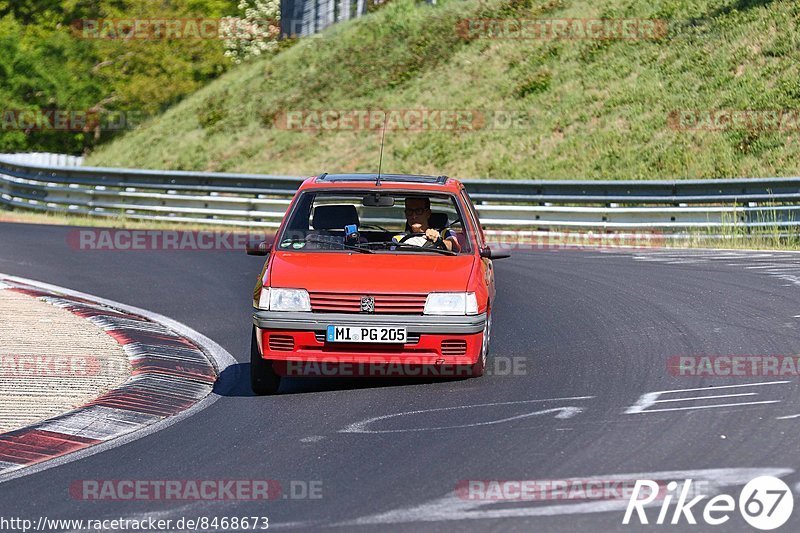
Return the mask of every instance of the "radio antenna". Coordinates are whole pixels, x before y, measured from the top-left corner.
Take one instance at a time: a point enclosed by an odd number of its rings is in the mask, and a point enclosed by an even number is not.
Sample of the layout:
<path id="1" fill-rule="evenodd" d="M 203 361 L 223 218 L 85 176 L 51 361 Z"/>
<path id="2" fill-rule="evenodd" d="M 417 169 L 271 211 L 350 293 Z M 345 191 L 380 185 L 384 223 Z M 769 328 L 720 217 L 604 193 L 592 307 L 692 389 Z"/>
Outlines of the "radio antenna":
<path id="1" fill-rule="evenodd" d="M 376 179 L 376 187 L 381 185 L 380 179 L 382 166 L 382 158 L 384 145 L 385 133 L 387 119 L 386 112 L 384 115 L 384 121 L 382 130 L 382 134 L 380 148 L 379 166 L 378 173 Z"/>

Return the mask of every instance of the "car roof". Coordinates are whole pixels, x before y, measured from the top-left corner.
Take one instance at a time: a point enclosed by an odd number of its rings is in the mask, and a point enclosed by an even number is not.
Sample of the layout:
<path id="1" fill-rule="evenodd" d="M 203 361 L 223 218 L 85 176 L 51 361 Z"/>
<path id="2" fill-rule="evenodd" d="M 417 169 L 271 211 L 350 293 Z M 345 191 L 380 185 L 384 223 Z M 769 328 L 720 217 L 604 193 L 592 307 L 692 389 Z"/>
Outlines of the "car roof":
<path id="1" fill-rule="evenodd" d="M 377 173 L 364 173 L 332 174 L 324 173 L 306 180 L 301 188 L 306 189 L 327 188 L 356 189 L 360 190 L 390 188 L 394 190 L 419 190 L 449 192 L 456 192 L 463 187 L 458 180 L 444 176 L 401 174 L 380 174 L 380 184 L 377 183 Z"/>

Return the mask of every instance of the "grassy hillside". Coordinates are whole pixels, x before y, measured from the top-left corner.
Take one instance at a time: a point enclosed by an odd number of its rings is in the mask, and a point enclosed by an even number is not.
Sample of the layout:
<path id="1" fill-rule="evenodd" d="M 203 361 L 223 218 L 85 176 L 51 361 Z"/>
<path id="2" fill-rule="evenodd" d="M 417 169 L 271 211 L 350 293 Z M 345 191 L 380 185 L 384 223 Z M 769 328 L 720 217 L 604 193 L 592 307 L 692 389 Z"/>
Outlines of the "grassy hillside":
<path id="1" fill-rule="evenodd" d="M 409 0 L 397 0 L 378 12 L 327 31 L 321 38 L 307 39 L 280 54 L 237 67 L 143 127 L 103 147 L 89 158 L 89 165 L 295 174 L 376 170 L 380 131 L 289 131 L 274 126 L 282 111 L 304 109 L 455 109 L 502 110 L 527 117 L 524 127 L 515 129 L 483 129 L 467 132 L 437 131 L 387 131 L 383 170 L 389 172 L 426 172 L 468 177 L 564 179 L 577 178 L 628 179 L 800 175 L 800 123 L 791 132 L 741 126 L 724 131 L 683 131 L 670 127 L 669 115 L 674 110 L 741 109 L 800 109 L 800 6 L 795 1 L 741 0 L 448 0 L 431 7 Z M 459 19 L 470 18 L 667 18 L 669 31 L 665 39 L 641 41 L 464 39 L 455 29 Z"/>

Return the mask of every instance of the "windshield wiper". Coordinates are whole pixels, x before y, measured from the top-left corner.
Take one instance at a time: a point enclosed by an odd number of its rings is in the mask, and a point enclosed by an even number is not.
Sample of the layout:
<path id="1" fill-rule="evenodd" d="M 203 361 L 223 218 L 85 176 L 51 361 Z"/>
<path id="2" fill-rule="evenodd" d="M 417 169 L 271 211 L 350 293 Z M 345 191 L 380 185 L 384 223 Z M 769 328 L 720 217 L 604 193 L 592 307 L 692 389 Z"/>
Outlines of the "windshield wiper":
<path id="1" fill-rule="evenodd" d="M 392 241 L 383 241 L 381 242 L 373 242 L 369 243 L 370 245 L 379 244 L 386 245 L 390 245 L 401 248 L 406 249 L 412 249 L 416 251 L 430 252 L 434 252 L 446 255 L 457 255 L 457 253 L 451 250 L 437 248 L 417 246 L 415 245 L 404 243 L 399 243 Z"/>
<path id="2" fill-rule="evenodd" d="M 307 237 L 305 238 L 285 239 L 281 241 L 281 245 L 284 243 L 311 243 L 341 246 L 346 249 L 354 250 L 363 253 L 371 254 L 376 252 L 369 249 L 344 243 L 322 239 L 315 239 Z"/>

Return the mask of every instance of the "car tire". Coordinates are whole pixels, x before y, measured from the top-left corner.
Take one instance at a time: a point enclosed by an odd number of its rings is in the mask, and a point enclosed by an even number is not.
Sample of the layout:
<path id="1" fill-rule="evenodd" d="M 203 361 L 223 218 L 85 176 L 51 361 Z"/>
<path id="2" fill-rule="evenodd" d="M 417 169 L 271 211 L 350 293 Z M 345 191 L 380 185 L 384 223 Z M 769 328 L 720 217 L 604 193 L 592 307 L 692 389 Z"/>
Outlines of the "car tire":
<path id="1" fill-rule="evenodd" d="M 272 361 L 263 359 L 260 353 L 256 337 L 256 329 L 254 325 L 252 329 L 251 342 L 250 377 L 252 391 L 257 395 L 271 395 L 277 393 L 280 385 L 281 377 L 275 372 Z"/>
<path id="2" fill-rule="evenodd" d="M 486 368 L 490 345 L 491 323 L 491 312 L 487 310 L 487 320 L 483 332 L 481 348 L 481 352 L 477 361 L 471 367 L 471 377 L 479 377 L 484 375 Z"/>

